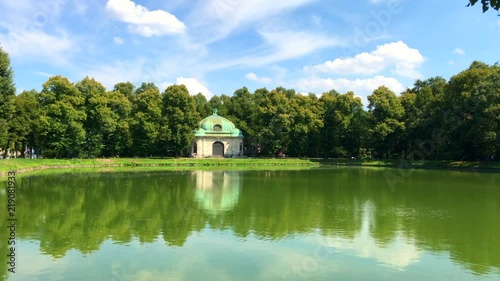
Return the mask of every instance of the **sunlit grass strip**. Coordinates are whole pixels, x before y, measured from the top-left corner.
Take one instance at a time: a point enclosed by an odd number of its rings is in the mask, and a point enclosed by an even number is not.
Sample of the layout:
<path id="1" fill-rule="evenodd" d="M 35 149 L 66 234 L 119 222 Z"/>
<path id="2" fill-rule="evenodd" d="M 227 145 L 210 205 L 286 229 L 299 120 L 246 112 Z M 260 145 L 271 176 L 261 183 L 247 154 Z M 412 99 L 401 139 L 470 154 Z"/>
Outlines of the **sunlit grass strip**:
<path id="1" fill-rule="evenodd" d="M 8 171 L 13 170 L 20 172 L 25 172 L 46 169 L 94 168 L 117 167 L 138 167 L 142 166 L 147 167 L 206 167 L 210 168 L 219 167 L 239 168 L 252 167 L 268 167 L 319 166 L 342 165 L 381 167 L 403 167 L 408 168 L 399 160 L 371 160 L 349 159 L 312 159 L 290 158 L 283 159 L 275 158 L 206 159 L 180 158 L 111 158 L 109 159 L 9 159 L 0 160 L 0 174 L 4 174 Z M 454 161 L 416 161 L 412 163 L 412 167 L 417 168 L 442 169 L 485 170 L 496 172 L 500 172 L 500 162 L 476 162 Z"/>
<path id="2" fill-rule="evenodd" d="M 215 159 L 201 159 L 179 158 L 153 159 L 145 158 L 113 158 L 109 159 L 16 159 L 0 160 L 0 174 L 10 170 L 25 171 L 44 169 L 83 168 L 104 167 L 123 167 L 146 166 L 169 166 L 174 167 L 179 166 L 196 167 L 211 166 L 215 167 L 220 166 L 318 166 L 321 164 L 307 159 Z"/>

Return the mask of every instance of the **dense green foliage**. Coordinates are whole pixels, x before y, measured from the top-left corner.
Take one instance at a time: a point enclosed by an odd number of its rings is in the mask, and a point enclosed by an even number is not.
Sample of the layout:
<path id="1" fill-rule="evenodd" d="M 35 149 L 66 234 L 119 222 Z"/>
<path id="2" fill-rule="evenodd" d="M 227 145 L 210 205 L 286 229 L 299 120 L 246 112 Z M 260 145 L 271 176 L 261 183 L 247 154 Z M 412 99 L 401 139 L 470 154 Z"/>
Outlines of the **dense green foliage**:
<path id="1" fill-rule="evenodd" d="M 490 8 L 499 11 L 500 9 L 500 0 L 480 0 L 482 1 L 476 0 L 469 0 L 469 5 L 468 3 L 467 7 L 473 6 L 477 3 L 480 2 L 482 7 L 483 12 L 485 12 L 489 10 Z"/>
<path id="2" fill-rule="evenodd" d="M 201 119 L 210 114 L 212 108 L 217 108 L 219 114 L 231 120 L 244 133 L 244 153 L 249 156 L 274 157 L 281 153 L 296 157 L 317 157 L 428 160 L 488 160 L 500 158 L 500 64 L 490 65 L 476 61 L 467 69 L 454 76 L 448 81 L 440 77 L 416 81 L 413 86 L 399 95 L 383 85 L 368 97 L 367 109 L 353 92 L 341 94 L 334 90 L 318 95 L 312 93 L 308 95 L 297 94 L 294 90 L 281 87 L 272 90 L 258 89 L 252 93 L 245 87 L 236 90 L 232 96 L 220 95 L 207 100 L 202 94 L 191 96 L 184 85 L 171 85 L 162 93 L 154 83 L 143 83 L 137 88 L 130 82 L 117 83 L 111 92 L 93 78 L 86 77 L 81 81 L 74 83 L 61 76 L 50 77 L 43 85 L 42 91 L 26 91 L 16 96 L 8 56 L 5 52 L 0 52 L 0 134 L 1 150 L 14 149 L 23 153 L 26 148 L 34 148 L 38 155 L 51 158 L 85 157 L 183 156 L 194 137 L 193 132 Z"/>
<path id="3" fill-rule="evenodd" d="M 13 82 L 13 71 L 10 65 L 10 60 L 8 55 L 0 46 L 0 147 L 9 146 L 9 139 L 8 135 L 9 127 L 8 121 L 13 117 L 13 106 L 12 102 L 15 96 L 15 86 Z"/>

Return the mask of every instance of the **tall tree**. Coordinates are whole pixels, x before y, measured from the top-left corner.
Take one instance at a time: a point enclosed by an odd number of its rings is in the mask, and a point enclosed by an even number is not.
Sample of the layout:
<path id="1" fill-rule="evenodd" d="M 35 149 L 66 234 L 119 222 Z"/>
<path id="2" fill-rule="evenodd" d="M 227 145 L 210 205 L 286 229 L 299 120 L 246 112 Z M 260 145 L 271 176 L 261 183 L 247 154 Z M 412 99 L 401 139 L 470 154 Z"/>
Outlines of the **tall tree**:
<path id="1" fill-rule="evenodd" d="M 203 118 L 211 114 L 212 110 L 210 103 L 208 102 L 206 98 L 202 93 L 198 93 L 198 94 L 194 96 L 195 101 L 196 105 L 196 109 L 199 115 Z"/>
<path id="2" fill-rule="evenodd" d="M 38 123 L 38 119 L 40 114 L 37 98 L 38 93 L 34 90 L 30 91 L 23 91 L 21 94 L 17 95 L 13 101 L 14 113 L 9 125 L 9 138 L 12 143 L 17 144 L 13 146 L 24 156 L 25 149 L 27 146 L 30 150 L 35 147 L 35 136 Z"/>
<path id="3" fill-rule="evenodd" d="M 448 152 L 446 158 L 470 160 L 481 159 L 491 156 L 495 154 L 497 141 L 496 128 L 498 97 L 498 82 L 500 73 L 499 66 L 489 66 L 483 62 L 474 61 L 468 69 L 452 77 L 449 82 L 446 89 L 445 102 L 446 106 L 443 124 L 446 134 Z"/>
<path id="4" fill-rule="evenodd" d="M 13 113 L 13 106 L 12 101 L 15 97 L 16 89 L 13 80 L 14 73 L 10 65 L 10 59 L 8 54 L 0 45 L 0 148 L 7 148 L 8 144 L 8 125 Z"/>
<path id="5" fill-rule="evenodd" d="M 300 95 L 290 95 L 290 119 L 291 125 L 289 137 L 290 137 L 290 142 L 287 151 L 290 156 L 318 156 L 320 149 L 320 132 L 324 125 L 323 121 L 324 109 L 323 105 L 315 95 L 310 95 L 306 96 Z"/>
<path id="6" fill-rule="evenodd" d="M 121 82 L 116 84 L 115 83 L 113 91 L 115 91 L 119 92 L 128 98 L 130 102 L 134 102 L 136 97 L 135 88 L 135 86 L 130 82 Z"/>
<path id="7" fill-rule="evenodd" d="M 152 82 L 148 83 L 143 82 L 135 91 L 134 94 L 136 97 L 140 94 L 145 92 L 148 90 L 152 90 L 156 92 L 160 93 L 160 91 L 158 87 L 153 83 Z M 128 84 L 127 87 L 129 86 Z"/>
<path id="8" fill-rule="evenodd" d="M 211 107 L 211 109 L 216 108 L 217 108 L 218 112 L 219 115 L 227 117 L 229 113 L 229 109 L 228 107 L 229 105 L 224 102 L 228 100 L 224 97 L 228 97 L 224 95 L 220 95 L 222 96 L 213 96 L 209 101 L 209 103 Z"/>
<path id="9" fill-rule="evenodd" d="M 270 92 L 264 89 L 256 91 L 255 97 L 256 111 L 255 120 L 258 130 L 257 136 L 260 153 L 266 156 L 277 156 L 280 151 L 287 153 L 286 149 L 287 149 L 290 141 L 290 137 L 289 133 L 291 128 L 290 109 L 290 104 L 288 98 L 284 92 L 274 90 Z"/>
<path id="10" fill-rule="evenodd" d="M 133 108 L 132 120 L 130 126 L 133 140 L 132 149 L 133 154 L 137 156 L 146 156 L 157 155 L 161 152 L 160 141 L 160 137 L 162 133 L 162 99 L 157 87 L 148 87 L 143 91 L 141 90 L 136 99 Z"/>
<path id="11" fill-rule="evenodd" d="M 107 132 L 114 130 L 113 126 L 115 122 L 111 117 L 111 111 L 107 106 L 108 101 L 105 95 L 106 88 L 94 79 L 86 78 L 76 84 L 76 87 L 85 98 L 84 109 L 86 113 L 86 119 L 84 123 L 84 127 L 86 134 L 86 142 L 85 146 L 87 153 L 87 157 L 92 157 L 101 156 L 104 148 L 103 136 Z"/>
<path id="12" fill-rule="evenodd" d="M 325 127 L 324 132 L 324 139 L 323 141 L 325 154 L 332 157 L 358 157 L 362 146 L 362 140 L 366 135 L 366 122 L 362 103 L 360 98 L 355 96 L 353 92 L 349 92 L 343 95 L 339 94 L 333 90 L 320 97 L 324 104 L 325 111 L 324 120 Z"/>
<path id="13" fill-rule="evenodd" d="M 407 153 L 416 150 L 425 152 L 426 159 L 436 159 L 442 150 L 444 141 L 442 132 L 443 110 L 445 105 L 443 102 L 447 81 L 441 77 L 434 77 L 423 81 L 418 79 L 414 84 L 414 87 L 402 93 L 400 99 L 405 111 L 404 120 L 406 128 L 405 141 L 405 148 Z"/>
<path id="14" fill-rule="evenodd" d="M 250 93 L 250 92 L 246 86 L 235 91 L 231 97 L 231 106 L 229 109 L 229 114 L 237 127 L 241 130 L 244 136 L 244 153 L 248 152 L 253 154 L 256 143 L 257 138 L 256 133 L 257 127 L 256 129 L 254 119 L 255 107 L 254 94 Z"/>
<path id="15" fill-rule="evenodd" d="M 166 142 L 166 148 L 168 153 L 177 156 L 181 155 L 194 139 L 194 131 L 200 119 L 200 117 L 196 109 L 196 104 L 195 100 L 189 93 L 185 85 L 170 85 L 165 91 L 163 95 L 163 115 L 165 124 L 164 131 L 169 133 L 169 135 L 163 138 Z"/>
<path id="16" fill-rule="evenodd" d="M 373 92 L 373 94 L 368 97 L 369 103 L 368 107 L 371 114 L 372 123 L 372 127 L 369 131 L 370 140 L 376 156 L 387 159 L 398 155 L 403 149 L 403 136 L 405 129 L 405 125 L 402 121 L 404 114 L 404 108 L 401 103 L 401 100 L 391 90 L 384 86 L 381 86 Z"/>
<path id="17" fill-rule="evenodd" d="M 107 101 L 107 105 L 111 111 L 108 124 L 112 125 L 104 133 L 105 155 L 109 156 L 132 155 L 130 150 L 133 142 L 130 125 L 131 124 L 132 104 L 129 99 L 120 92 L 116 91 L 109 92 L 106 92 Z"/>
<path id="18" fill-rule="evenodd" d="M 43 88 L 38 97 L 41 109 L 40 126 L 41 126 L 40 141 L 44 156 L 49 157 L 76 157 L 81 155 L 86 142 L 86 133 L 83 125 L 86 119 L 86 114 L 84 108 L 85 98 L 79 90 L 68 79 L 61 76 L 54 76 L 43 84 Z"/>

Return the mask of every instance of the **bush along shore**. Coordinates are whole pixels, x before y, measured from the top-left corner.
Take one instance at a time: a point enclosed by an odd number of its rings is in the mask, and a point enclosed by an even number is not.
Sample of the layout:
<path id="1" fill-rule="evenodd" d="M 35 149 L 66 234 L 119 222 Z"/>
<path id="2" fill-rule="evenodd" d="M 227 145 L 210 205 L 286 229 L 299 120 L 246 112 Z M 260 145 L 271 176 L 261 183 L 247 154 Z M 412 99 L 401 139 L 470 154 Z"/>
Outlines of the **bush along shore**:
<path id="1" fill-rule="evenodd" d="M 14 159 L 0 160 L 0 175 L 4 175 L 9 171 L 16 171 L 19 173 L 48 169 L 94 168 L 115 167 L 201 167 L 205 168 L 214 167 L 240 168 L 247 167 L 298 167 L 345 166 L 386 167 L 395 168 L 450 169 L 496 172 L 500 172 L 500 162 L 476 162 L 454 161 L 416 161 L 411 163 L 398 160 L 374 160 L 352 159 L 326 159 L 304 158 L 234 158 L 228 159 L 222 158 L 204 159 L 182 158 L 111 158 L 107 159 Z"/>

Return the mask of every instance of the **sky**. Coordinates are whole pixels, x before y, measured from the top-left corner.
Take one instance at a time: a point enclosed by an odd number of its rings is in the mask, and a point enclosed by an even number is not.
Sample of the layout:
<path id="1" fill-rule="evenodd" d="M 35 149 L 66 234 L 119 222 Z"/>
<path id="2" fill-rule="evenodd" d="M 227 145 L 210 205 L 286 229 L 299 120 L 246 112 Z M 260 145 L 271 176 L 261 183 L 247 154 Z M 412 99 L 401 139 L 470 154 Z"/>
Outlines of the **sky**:
<path id="1" fill-rule="evenodd" d="M 483 14 L 480 7 L 466 8 L 467 0 L 362 0 L 352 1 L 330 0 L 89 0 L 1 0 L 0 5 L 0 46 L 9 53 L 18 92 L 33 89 L 40 90 L 50 76 L 61 75 L 73 82 L 78 82 L 87 76 L 92 77 L 111 90 L 116 83 L 129 81 L 137 86 L 144 82 L 153 82 L 163 91 L 171 84 L 185 84 L 191 94 L 203 93 L 208 99 L 215 95 L 231 95 L 235 90 L 245 86 L 252 90 L 265 87 L 271 89 L 281 86 L 294 89 L 299 93 L 321 93 L 334 89 L 341 93 L 353 91 L 366 102 L 366 97 L 383 84 L 398 94 L 414 84 L 415 80 L 439 76 L 447 79 L 465 69 L 476 59 L 491 64 L 500 60 L 500 19 L 494 10 Z"/>

